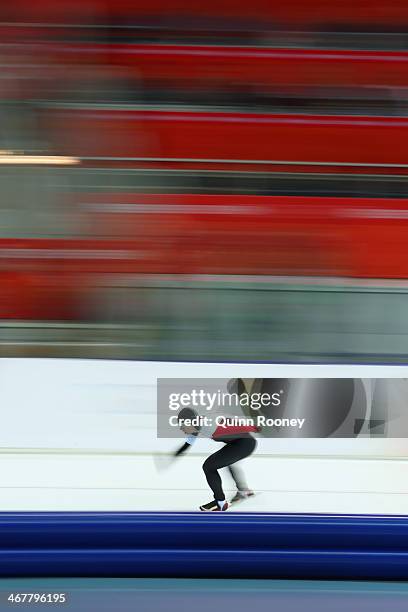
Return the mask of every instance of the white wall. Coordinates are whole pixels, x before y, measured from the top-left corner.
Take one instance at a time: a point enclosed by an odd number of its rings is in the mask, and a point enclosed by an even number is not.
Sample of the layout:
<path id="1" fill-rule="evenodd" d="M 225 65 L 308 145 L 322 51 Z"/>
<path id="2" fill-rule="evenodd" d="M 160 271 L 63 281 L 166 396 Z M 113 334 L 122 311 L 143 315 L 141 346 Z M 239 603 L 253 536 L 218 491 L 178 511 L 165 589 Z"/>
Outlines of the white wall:
<path id="1" fill-rule="evenodd" d="M 174 447 L 176 440 L 158 440 L 156 434 L 156 377 L 229 378 L 240 376 L 253 377 L 322 377 L 379 378 L 404 377 L 408 370 L 401 366 L 328 366 L 216 364 L 47 359 L 0 359 L 0 449 L 88 449 L 125 452 L 148 452 L 165 451 Z M 262 439 L 257 453 L 300 455 L 334 455 L 384 457 L 408 455 L 408 440 L 404 439 Z M 202 443 L 195 452 L 207 452 L 212 442 Z"/>

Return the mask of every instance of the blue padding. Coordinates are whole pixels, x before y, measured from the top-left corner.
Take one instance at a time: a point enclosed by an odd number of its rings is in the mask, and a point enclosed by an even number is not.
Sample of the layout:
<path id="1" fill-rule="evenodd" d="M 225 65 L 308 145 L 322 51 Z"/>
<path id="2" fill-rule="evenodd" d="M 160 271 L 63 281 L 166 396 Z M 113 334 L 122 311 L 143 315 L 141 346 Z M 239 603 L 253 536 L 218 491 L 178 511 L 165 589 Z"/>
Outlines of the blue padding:
<path id="1" fill-rule="evenodd" d="M 0 548 L 58 548 L 63 547 L 96 548 L 100 547 L 131 548 L 189 548 L 193 546 L 200 548 L 274 548 L 366 550 L 408 550 L 408 517 L 308 515 L 290 514 L 196 513 L 74 513 L 0 513 Z"/>
<path id="2" fill-rule="evenodd" d="M 88 576 L 237 577 L 387 579 L 408 580 L 408 517 L 220 513 L 0 513 L 0 576 Z"/>
<path id="3" fill-rule="evenodd" d="M 26 577 L 157 577 L 178 578 L 182 577 L 197 578 L 285 578 L 373 580 L 408 580 L 408 553 L 396 552 L 367 552 L 283 551 L 237 550 L 233 551 L 185 550 L 121 550 L 100 548 L 89 550 L 4 550 L 0 552 L 0 576 L 5 577 L 27 576 Z"/>

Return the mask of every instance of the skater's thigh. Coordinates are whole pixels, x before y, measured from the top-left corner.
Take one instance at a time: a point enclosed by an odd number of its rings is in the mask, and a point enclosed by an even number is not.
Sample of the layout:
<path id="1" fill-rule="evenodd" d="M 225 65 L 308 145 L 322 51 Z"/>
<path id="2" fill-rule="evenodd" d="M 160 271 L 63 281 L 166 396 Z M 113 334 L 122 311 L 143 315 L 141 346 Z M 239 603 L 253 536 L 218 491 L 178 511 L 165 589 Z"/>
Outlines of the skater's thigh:
<path id="1" fill-rule="evenodd" d="M 234 448 L 234 463 L 251 455 L 255 449 L 257 444 L 256 440 L 251 436 L 247 436 L 249 437 L 242 438 L 235 440 L 233 444 Z"/>
<path id="2" fill-rule="evenodd" d="M 236 461 L 231 454 L 231 448 L 229 444 L 227 444 L 222 448 L 216 452 L 206 459 L 203 465 L 203 470 L 217 470 L 223 467 L 225 467 Z"/>
<path id="3" fill-rule="evenodd" d="M 238 439 L 231 443 L 228 443 L 218 451 L 212 454 L 204 463 L 203 467 L 209 469 L 219 469 L 230 465 L 248 456 L 254 450 L 256 443 L 254 438 L 246 438 L 244 439 Z"/>

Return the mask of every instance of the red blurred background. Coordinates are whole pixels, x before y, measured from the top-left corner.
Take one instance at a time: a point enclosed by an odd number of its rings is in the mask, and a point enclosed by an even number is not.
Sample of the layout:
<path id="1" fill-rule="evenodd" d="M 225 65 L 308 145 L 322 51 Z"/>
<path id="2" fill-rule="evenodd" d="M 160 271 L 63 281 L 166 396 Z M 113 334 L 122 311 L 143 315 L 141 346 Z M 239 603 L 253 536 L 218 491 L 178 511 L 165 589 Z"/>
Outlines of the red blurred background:
<path id="1" fill-rule="evenodd" d="M 103 279 L 176 275 L 309 278 L 408 279 L 406 183 L 408 164 L 408 51 L 408 4 L 400 0 L 326 2 L 319 0 L 263 1 L 219 0 L 196 4 L 187 1 L 75 0 L 18 0 L 0 9 L 2 79 L 0 83 L 0 182 L 3 195 L 0 216 L 0 320 L 80 320 L 91 317 L 86 306 Z"/>

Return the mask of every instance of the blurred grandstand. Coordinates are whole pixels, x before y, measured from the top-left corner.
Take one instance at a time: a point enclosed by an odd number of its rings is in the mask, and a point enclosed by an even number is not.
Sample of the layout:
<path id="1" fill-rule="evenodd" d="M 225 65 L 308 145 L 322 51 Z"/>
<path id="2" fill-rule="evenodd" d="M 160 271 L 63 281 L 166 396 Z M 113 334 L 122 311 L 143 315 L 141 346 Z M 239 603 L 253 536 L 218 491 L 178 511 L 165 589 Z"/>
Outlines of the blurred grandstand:
<path id="1" fill-rule="evenodd" d="M 193 361 L 406 362 L 408 357 L 408 200 L 408 4 L 403 0 L 367 1 L 277 0 L 208 0 L 204 3 L 160 0 L 16 0 L 0 7 L 2 77 L 0 83 L 0 356 L 62 356 Z"/>

